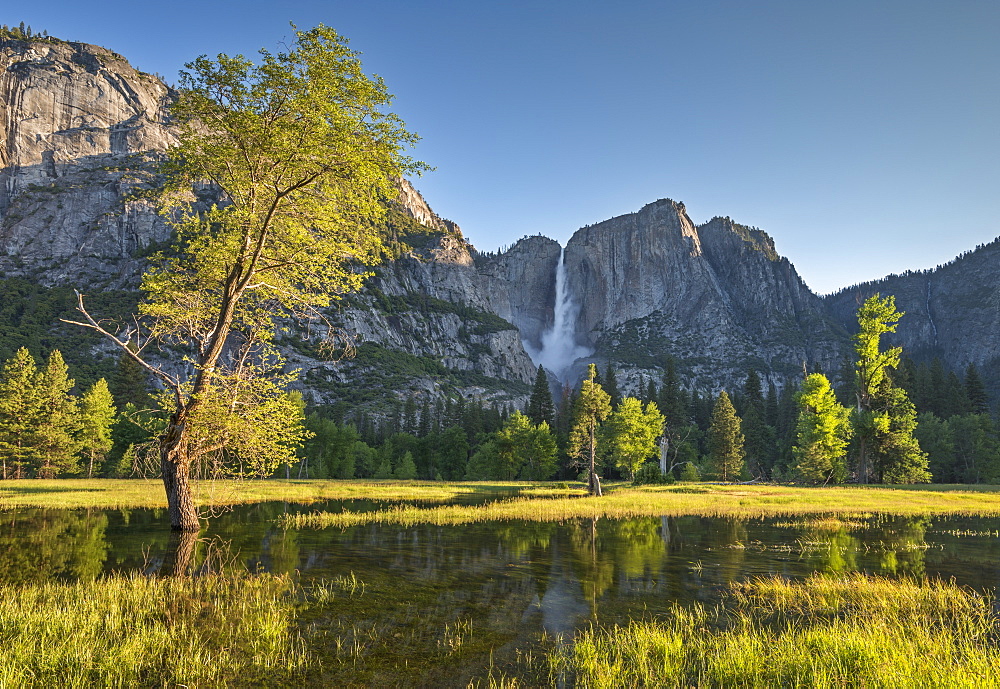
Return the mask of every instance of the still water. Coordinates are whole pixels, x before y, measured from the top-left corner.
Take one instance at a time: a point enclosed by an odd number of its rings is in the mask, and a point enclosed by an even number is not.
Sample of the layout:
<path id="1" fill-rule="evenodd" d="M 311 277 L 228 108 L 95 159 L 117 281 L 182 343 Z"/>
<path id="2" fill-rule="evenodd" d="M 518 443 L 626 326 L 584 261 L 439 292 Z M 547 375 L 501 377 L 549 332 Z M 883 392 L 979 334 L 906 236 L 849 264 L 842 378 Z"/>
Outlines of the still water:
<path id="1" fill-rule="evenodd" d="M 772 573 L 798 579 L 814 572 L 863 572 L 890 576 L 939 577 L 991 593 L 1000 581 L 1000 518 L 865 516 L 830 518 L 803 517 L 748 520 L 702 517 L 576 520 L 559 523 L 508 522 L 453 526 L 361 526 L 343 529 L 284 531 L 274 521 L 284 512 L 316 510 L 372 510 L 386 505 L 370 501 L 343 501 L 308 506 L 280 503 L 241 506 L 212 518 L 199 547 L 199 558 L 254 571 L 299 572 L 303 582 L 353 574 L 365 584 L 364 593 L 345 605 L 342 616 L 323 621 L 333 636 L 348 629 L 355 638 L 366 624 L 381 640 L 379 663 L 400 665 L 409 656 L 426 656 L 426 646 L 462 640 L 479 644 L 480 658 L 465 668 L 437 668 L 434 672 L 472 678 L 488 662 L 502 663 L 537 647 L 539 637 L 570 633 L 591 623 L 610 624 L 667 613 L 673 603 L 716 603 L 731 581 Z M 159 572 L 168 567 L 174 545 L 160 510 L 23 510 L 0 512 L 0 578 L 9 582 L 88 579 L 110 572 Z"/>

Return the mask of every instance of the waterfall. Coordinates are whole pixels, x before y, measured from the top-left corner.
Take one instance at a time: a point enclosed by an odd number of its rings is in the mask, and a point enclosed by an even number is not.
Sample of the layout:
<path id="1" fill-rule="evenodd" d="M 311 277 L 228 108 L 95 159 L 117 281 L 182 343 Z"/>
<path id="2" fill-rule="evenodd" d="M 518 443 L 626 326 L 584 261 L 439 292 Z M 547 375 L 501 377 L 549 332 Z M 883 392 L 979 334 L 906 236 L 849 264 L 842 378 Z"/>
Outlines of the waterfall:
<path id="1" fill-rule="evenodd" d="M 592 354 L 592 350 L 576 343 L 575 327 L 580 307 L 574 300 L 570 291 L 566 274 L 565 257 L 565 249 L 562 248 L 556 270 L 555 283 L 556 291 L 552 326 L 542 333 L 539 348 L 535 348 L 530 342 L 524 342 L 525 349 L 535 365 L 540 365 L 552 372 L 560 382 L 567 383 L 566 376 L 573 363 L 578 359 Z"/>

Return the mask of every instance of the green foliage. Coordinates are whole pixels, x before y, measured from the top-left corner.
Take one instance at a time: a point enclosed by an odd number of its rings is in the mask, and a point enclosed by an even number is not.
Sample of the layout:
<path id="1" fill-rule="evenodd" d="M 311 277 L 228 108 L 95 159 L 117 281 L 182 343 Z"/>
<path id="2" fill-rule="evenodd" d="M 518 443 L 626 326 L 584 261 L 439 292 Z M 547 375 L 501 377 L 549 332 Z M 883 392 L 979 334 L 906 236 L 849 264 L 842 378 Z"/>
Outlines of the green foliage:
<path id="1" fill-rule="evenodd" d="M 811 483 L 842 482 L 847 478 L 846 451 L 851 436 L 850 411 L 838 403 L 828 380 L 823 374 L 810 374 L 803 383 L 797 398 L 800 411 L 797 425 L 796 444 L 792 450 L 796 460 L 795 473 L 803 479 Z"/>
<path id="2" fill-rule="evenodd" d="M 882 297 L 876 293 L 858 309 L 859 332 L 855 337 L 855 347 L 858 358 L 855 369 L 857 407 L 853 420 L 857 441 L 857 461 L 860 481 L 867 482 L 871 479 L 893 483 L 929 482 L 927 453 L 922 452 L 913 433 L 916 428 L 916 409 L 904 390 L 894 386 L 888 373 L 900 364 L 901 348 L 897 347 L 881 351 L 880 339 L 883 334 L 895 332 L 899 319 L 904 315 L 896 310 L 893 296 Z"/>
<path id="3" fill-rule="evenodd" d="M 669 473 L 665 474 L 661 472 L 659 464 L 655 462 L 646 462 L 634 472 L 633 485 L 667 484 L 674 483 L 673 476 Z"/>
<path id="4" fill-rule="evenodd" d="M 114 358 L 93 353 L 93 348 L 100 340 L 98 334 L 61 322 L 61 318 L 75 317 L 75 298 L 72 290 L 64 286 L 45 287 L 34 280 L 23 278 L 0 278 L 0 291 L 5 297 L 0 303 L 0 359 L 5 360 L 13 356 L 18 349 L 25 346 L 38 360 L 56 348 L 63 352 L 80 386 L 88 386 L 101 377 L 111 380 L 114 370 Z M 136 292 L 101 290 L 88 299 L 93 307 L 113 320 L 134 311 L 137 303 Z"/>
<path id="5" fill-rule="evenodd" d="M 498 471 L 497 479 L 512 479 L 518 477 L 529 480 L 541 480 L 551 478 L 555 471 L 556 442 L 546 421 L 534 425 L 527 416 L 515 411 L 495 436 L 495 445 L 497 449 Z"/>
<path id="6" fill-rule="evenodd" d="M 402 480 L 411 480 L 417 477 L 417 469 L 412 452 L 407 451 L 403 456 L 393 473 L 393 477 Z"/>
<path id="7" fill-rule="evenodd" d="M 694 462 L 687 462 L 681 467 L 679 481 L 694 482 L 701 480 L 700 472 L 697 466 Z"/>
<path id="8" fill-rule="evenodd" d="M 871 449 L 874 460 L 875 478 L 881 482 L 899 484 L 929 482 L 931 477 L 928 468 L 928 456 L 922 451 L 914 434 L 917 424 L 915 407 L 901 388 L 892 387 L 885 381 L 877 399 L 880 406 L 871 414 Z"/>
<path id="9" fill-rule="evenodd" d="M 499 452 L 495 439 L 491 439 L 482 443 L 471 456 L 468 463 L 465 475 L 465 480 L 488 480 L 494 478 L 501 463 Z"/>
<path id="10" fill-rule="evenodd" d="M 78 470 L 77 452 L 78 448 L 76 435 L 80 421 L 77 400 L 69 394 L 75 383 L 68 375 L 68 369 L 59 351 L 55 349 L 50 355 L 44 368 L 38 373 L 37 386 L 40 404 L 39 411 L 31 437 L 37 450 L 37 464 L 34 474 L 40 478 L 53 478 L 59 474 L 74 473 Z"/>
<path id="11" fill-rule="evenodd" d="M 952 417 L 947 423 L 953 442 L 954 461 L 953 470 L 956 480 L 969 483 L 1000 483 L 1000 433 L 994 420 L 987 414 L 966 414 Z"/>
<path id="12" fill-rule="evenodd" d="M 574 402 L 573 417 L 569 435 L 568 455 L 576 458 L 587 468 L 589 489 L 592 493 L 601 494 L 600 486 L 596 471 L 597 431 L 599 423 L 605 420 L 611 412 L 610 397 L 596 381 L 598 375 L 596 365 L 590 364 L 587 378 L 582 383 L 580 391 Z"/>
<path id="13" fill-rule="evenodd" d="M 555 408 L 549 387 L 549 383 L 544 368 L 539 364 L 533 385 L 526 413 L 529 419 L 536 425 L 545 421 L 551 428 L 554 424 L 555 416 Z"/>
<path id="14" fill-rule="evenodd" d="M 713 408 L 711 423 L 708 434 L 709 461 L 715 474 L 723 481 L 737 480 L 744 466 L 744 437 L 741 431 L 741 421 L 736 412 L 727 393 L 721 390 Z"/>
<path id="15" fill-rule="evenodd" d="M 600 439 L 604 456 L 608 457 L 629 479 L 633 479 L 640 466 L 658 452 L 657 440 L 663 433 L 665 419 L 654 402 L 647 403 L 645 410 L 637 398 L 628 397 L 623 399 L 616 410 L 611 413 L 606 422 L 601 426 Z"/>
<path id="16" fill-rule="evenodd" d="M 0 454 L 3 464 L 3 479 L 24 477 L 36 460 L 38 451 L 32 437 L 41 411 L 41 394 L 37 382 L 38 375 L 36 362 L 26 348 L 20 348 L 16 354 L 5 362 L 0 377 Z"/>
<path id="17" fill-rule="evenodd" d="M 104 461 L 113 444 L 111 432 L 116 416 L 114 402 L 106 381 L 102 378 L 86 391 L 80 400 L 79 441 L 81 451 L 87 463 L 86 476 L 91 479 L 95 470 L 100 471 Z"/>

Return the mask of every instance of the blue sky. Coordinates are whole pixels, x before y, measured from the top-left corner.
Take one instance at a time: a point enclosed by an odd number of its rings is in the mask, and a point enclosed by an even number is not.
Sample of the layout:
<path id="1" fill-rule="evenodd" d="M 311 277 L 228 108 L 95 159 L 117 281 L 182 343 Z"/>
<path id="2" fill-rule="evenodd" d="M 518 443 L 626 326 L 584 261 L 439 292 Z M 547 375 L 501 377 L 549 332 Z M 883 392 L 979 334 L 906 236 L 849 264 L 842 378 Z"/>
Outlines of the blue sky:
<path id="1" fill-rule="evenodd" d="M 0 11 L 0 23 L 25 23 L 63 38 L 99 44 L 123 54 L 138 68 L 173 79 L 183 63 L 203 53 L 255 53 L 261 46 L 273 48 L 290 35 L 289 20 L 304 28 L 323 22 L 349 38 L 369 71 L 380 74 L 396 97 L 395 109 L 423 139 L 415 154 L 437 169 L 415 182 L 438 213 L 459 223 L 472 243 L 484 251 L 506 246 L 525 235 L 542 233 L 564 243 L 578 227 L 630 212 L 663 196 L 684 202 L 696 224 L 721 214 L 768 231 L 810 286 L 821 293 L 893 272 L 931 267 L 1000 234 L 1000 2 L 915 0 L 615 2 L 374 0 L 294 2 L 72 2 L 57 0 Z"/>

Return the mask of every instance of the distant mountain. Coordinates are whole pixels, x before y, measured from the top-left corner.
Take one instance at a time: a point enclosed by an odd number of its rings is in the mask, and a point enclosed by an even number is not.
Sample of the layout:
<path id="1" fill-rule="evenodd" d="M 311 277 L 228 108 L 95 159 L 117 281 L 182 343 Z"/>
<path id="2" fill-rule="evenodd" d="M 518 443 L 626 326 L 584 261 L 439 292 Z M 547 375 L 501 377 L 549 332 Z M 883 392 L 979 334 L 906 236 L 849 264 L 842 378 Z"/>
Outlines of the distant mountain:
<path id="1" fill-rule="evenodd" d="M 932 270 L 888 276 L 882 279 L 846 288 L 824 298 L 824 304 L 834 319 L 846 326 L 851 322 L 858 303 L 875 293 L 895 295 L 897 307 L 905 313 L 895 334 L 886 336 L 887 341 L 900 345 L 914 359 L 938 358 L 959 372 L 970 364 L 976 365 L 995 393 L 1000 392 L 1000 237 Z"/>
<path id="2" fill-rule="evenodd" d="M 932 272 L 891 277 L 821 298 L 811 292 L 765 232 L 720 217 L 696 227 L 681 203 L 665 199 L 575 232 L 563 250 L 553 239 L 527 236 L 503 253 L 479 253 L 465 241 L 458 226 L 438 216 L 410 183 L 403 181 L 388 221 L 394 259 L 379 266 L 367 289 L 340 302 L 330 313 L 333 324 L 357 343 L 356 358 L 329 362 L 319 354 L 320 324 L 306 324 L 285 334 L 281 342 L 312 403 L 381 408 L 406 396 L 481 398 L 494 403 L 523 404 L 538 360 L 554 361 L 539 354 L 559 340 L 564 350 L 593 353 L 566 364 L 571 383 L 589 361 L 614 362 L 626 392 L 660 377 L 668 356 L 675 360 L 688 385 L 707 391 L 740 386 L 751 368 L 779 387 L 799 377 L 803 364 L 836 374 L 851 351 L 850 337 L 857 300 L 873 292 L 894 293 L 906 314 L 898 338 L 914 356 L 939 356 L 956 368 L 974 361 L 994 380 L 1000 379 L 1000 244 L 988 244 Z M 71 286 L 96 294 L 119 290 L 113 303 L 125 308 L 142 272 L 146 256 L 169 240 L 170 232 L 149 203 L 132 192 L 155 185 L 155 162 L 176 138 L 166 113 L 174 93 L 156 77 L 133 69 L 120 55 L 82 42 L 0 40 L 0 271 L 9 291 L 19 278 L 17 297 L 0 312 L 0 328 L 35 345 L 83 348 L 68 357 L 92 363 L 109 354 L 101 343 L 68 336 L 56 321 Z M 47 304 L 44 317 L 31 316 L 30 300 Z M 564 279 L 556 284 L 561 260 Z"/>

